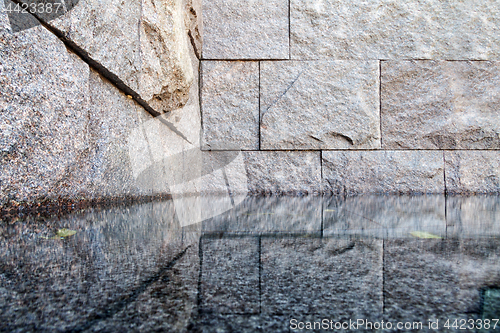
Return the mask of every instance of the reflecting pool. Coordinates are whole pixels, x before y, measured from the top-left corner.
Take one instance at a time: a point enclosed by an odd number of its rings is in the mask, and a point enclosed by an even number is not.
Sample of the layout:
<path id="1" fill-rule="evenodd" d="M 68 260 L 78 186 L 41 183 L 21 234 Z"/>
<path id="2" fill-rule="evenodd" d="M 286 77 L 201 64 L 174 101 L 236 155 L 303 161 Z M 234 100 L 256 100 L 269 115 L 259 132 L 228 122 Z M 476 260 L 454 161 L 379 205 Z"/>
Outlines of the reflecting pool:
<path id="1" fill-rule="evenodd" d="M 0 229 L 0 331 L 13 332 L 287 332 L 379 331 L 396 332 L 500 331 L 500 324 L 494 327 L 500 316 L 500 196 L 447 197 L 425 196 L 294 197 L 199 198 L 195 197 L 103 209 L 94 208 L 62 217 L 44 218 L 23 218 L 2 222 Z"/>

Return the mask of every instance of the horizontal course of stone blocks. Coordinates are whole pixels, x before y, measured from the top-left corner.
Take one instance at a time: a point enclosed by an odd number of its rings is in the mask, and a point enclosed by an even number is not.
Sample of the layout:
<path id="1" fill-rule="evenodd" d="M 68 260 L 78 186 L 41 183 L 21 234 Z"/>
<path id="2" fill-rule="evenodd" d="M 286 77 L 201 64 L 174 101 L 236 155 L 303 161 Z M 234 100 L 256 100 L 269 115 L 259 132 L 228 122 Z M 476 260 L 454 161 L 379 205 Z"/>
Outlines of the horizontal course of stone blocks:
<path id="1" fill-rule="evenodd" d="M 205 29 L 201 76 L 202 146 L 204 150 L 243 150 L 247 167 L 248 187 L 251 192 L 304 193 L 330 192 L 338 194 L 377 193 L 500 193 L 500 35 L 499 2 L 480 2 L 469 0 L 459 2 L 378 0 L 369 2 L 296 0 L 275 0 L 262 3 L 256 0 L 230 1 L 204 1 L 204 21 Z"/>

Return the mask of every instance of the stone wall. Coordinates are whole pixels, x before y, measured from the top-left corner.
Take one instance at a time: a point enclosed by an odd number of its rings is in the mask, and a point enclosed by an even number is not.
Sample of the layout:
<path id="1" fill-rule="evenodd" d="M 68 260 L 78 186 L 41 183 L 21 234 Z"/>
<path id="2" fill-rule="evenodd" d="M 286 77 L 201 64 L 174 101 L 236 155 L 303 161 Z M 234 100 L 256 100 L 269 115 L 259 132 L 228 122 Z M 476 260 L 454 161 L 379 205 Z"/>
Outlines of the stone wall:
<path id="1" fill-rule="evenodd" d="M 412 1 L 378 0 L 374 1 L 320 0 L 212 0 L 203 2 L 204 40 L 201 65 L 202 147 L 214 156 L 228 150 L 243 150 L 250 192 L 263 193 L 317 193 L 354 194 L 364 192 L 383 193 L 499 193 L 500 187 L 500 1 Z"/>
<path id="2" fill-rule="evenodd" d="M 151 173 L 134 175 L 131 159 L 133 141 L 130 134 L 149 120 L 161 115 L 167 133 L 157 138 L 166 151 L 172 144 L 163 138 L 179 132 L 176 128 L 188 120 L 200 124 L 198 92 L 198 59 L 201 48 L 201 5 L 194 0 L 151 0 L 113 1 L 79 0 L 73 9 L 52 20 L 45 19 L 42 15 L 30 14 L 20 20 L 30 21 L 29 29 L 18 26 L 3 6 L 16 5 L 8 0 L 1 2 L 0 21 L 0 207 L 16 206 L 25 203 L 66 199 L 71 201 L 107 199 L 121 197 L 137 198 L 168 194 L 169 186 L 160 175 Z"/>

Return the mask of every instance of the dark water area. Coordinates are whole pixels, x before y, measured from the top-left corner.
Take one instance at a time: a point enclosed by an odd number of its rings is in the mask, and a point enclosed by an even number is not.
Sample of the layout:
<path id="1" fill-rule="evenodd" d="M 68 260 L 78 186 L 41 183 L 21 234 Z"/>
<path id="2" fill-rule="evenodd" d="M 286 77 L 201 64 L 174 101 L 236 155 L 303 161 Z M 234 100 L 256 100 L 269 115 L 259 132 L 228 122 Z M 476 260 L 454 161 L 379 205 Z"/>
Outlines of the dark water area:
<path id="1" fill-rule="evenodd" d="M 500 224 L 500 196 L 453 197 L 437 196 L 362 196 L 349 198 L 323 197 L 249 197 L 238 200 L 217 197 L 162 201 L 103 209 L 90 209 L 63 217 L 18 219 L 0 224 L 0 332 L 352 332 L 356 331 L 419 332 L 500 332 Z"/>

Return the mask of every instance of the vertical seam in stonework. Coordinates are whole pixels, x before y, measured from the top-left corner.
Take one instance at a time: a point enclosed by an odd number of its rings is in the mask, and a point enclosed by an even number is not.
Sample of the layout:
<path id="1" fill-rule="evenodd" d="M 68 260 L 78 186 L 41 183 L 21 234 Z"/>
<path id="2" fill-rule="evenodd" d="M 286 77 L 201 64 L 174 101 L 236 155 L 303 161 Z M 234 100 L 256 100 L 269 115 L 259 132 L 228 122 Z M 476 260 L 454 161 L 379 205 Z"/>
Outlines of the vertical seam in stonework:
<path id="1" fill-rule="evenodd" d="M 259 274 L 259 314 L 263 313 L 262 312 L 262 263 L 261 259 L 262 255 L 262 247 L 261 242 L 262 238 L 260 235 L 258 238 L 258 254 Z"/>
<path id="2" fill-rule="evenodd" d="M 203 63 L 200 59 L 199 61 L 198 72 L 198 94 L 199 102 L 200 122 L 200 135 L 199 140 L 200 146 L 200 150 L 203 150 L 203 140 L 204 132 L 203 121 L 202 100 L 202 69 Z"/>
<path id="3" fill-rule="evenodd" d="M 447 238 L 448 236 L 447 231 L 448 223 L 447 204 L 448 196 L 446 184 L 446 163 L 445 152 L 443 149 L 443 170 L 444 190 L 444 195 L 445 203 L 444 201 L 445 208 L 444 206 L 445 224 L 445 234 Z"/>
<path id="4" fill-rule="evenodd" d="M 258 114 L 259 112 L 258 119 L 258 149 L 260 152 L 261 148 L 261 61 L 258 61 L 258 109 Z"/>
<path id="5" fill-rule="evenodd" d="M 322 239 L 324 235 L 324 208 L 325 210 L 324 203 L 324 197 L 322 192 L 321 195 L 321 226 L 320 235 Z"/>
<path id="6" fill-rule="evenodd" d="M 444 187 L 444 191 L 445 197 L 448 193 L 446 183 L 446 163 L 445 152 L 443 149 L 443 175 Z"/>
<path id="7" fill-rule="evenodd" d="M 382 128 L 382 67 L 382 60 L 379 60 L 379 121 L 380 139 L 381 147 L 379 148 L 383 149 L 383 145 Z"/>
<path id="8" fill-rule="evenodd" d="M 382 315 L 385 315 L 386 310 L 385 309 L 385 241 L 386 240 L 382 239 Z"/>
<path id="9" fill-rule="evenodd" d="M 288 31 L 289 49 L 289 56 L 288 58 L 290 61 L 291 57 L 291 0 L 289 0 L 288 3 Z"/>
<path id="10" fill-rule="evenodd" d="M 198 256 L 199 254 L 199 272 L 197 299 L 198 312 L 201 313 L 202 293 L 202 277 L 203 257 L 203 250 L 202 246 L 203 242 L 203 236 L 200 236 L 199 243 Z"/>
<path id="11" fill-rule="evenodd" d="M 322 195 L 324 194 L 323 181 L 323 160 L 322 155 L 323 151 L 321 150 L 319 151 L 320 157 L 320 194 Z"/>

